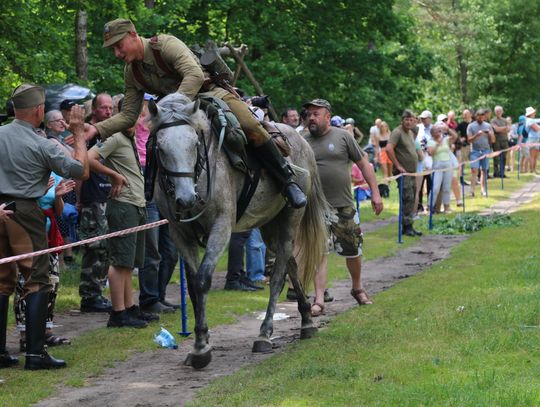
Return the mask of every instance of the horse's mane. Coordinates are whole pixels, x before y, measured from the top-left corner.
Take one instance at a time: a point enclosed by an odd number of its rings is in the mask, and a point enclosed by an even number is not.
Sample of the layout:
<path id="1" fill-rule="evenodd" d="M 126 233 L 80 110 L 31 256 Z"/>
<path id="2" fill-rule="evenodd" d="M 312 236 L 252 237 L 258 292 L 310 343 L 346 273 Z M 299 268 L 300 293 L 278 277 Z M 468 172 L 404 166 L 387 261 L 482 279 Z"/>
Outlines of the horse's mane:
<path id="1" fill-rule="evenodd" d="M 206 133 L 209 128 L 209 122 L 204 112 L 198 109 L 193 113 L 193 103 L 190 98 L 182 94 L 176 92 L 166 96 L 156 104 L 160 107 L 159 114 L 151 118 L 151 128 L 157 128 L 162 123 L 167 123 L 178 120 L 184 120 L 190 124 L 197 132 L 201 131 Z"/>

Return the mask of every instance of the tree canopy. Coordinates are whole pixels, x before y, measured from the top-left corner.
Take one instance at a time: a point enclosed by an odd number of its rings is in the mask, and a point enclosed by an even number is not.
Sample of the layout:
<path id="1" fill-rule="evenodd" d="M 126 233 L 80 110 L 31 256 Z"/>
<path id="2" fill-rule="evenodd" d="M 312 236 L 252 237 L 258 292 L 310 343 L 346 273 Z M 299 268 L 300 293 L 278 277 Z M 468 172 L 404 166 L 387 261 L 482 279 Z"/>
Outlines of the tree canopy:
<path id="1" fill-rule="evenodd" d="M 198 0 L 104 0 L 97 2 L 70 0 L 5 0 L 0 3 L 0 27 L 2 34 L 0 53 L 0 101 L 6 100 L 14 87 L 25 81 L 46 85 L 71 82 L 87 86 L 96 92 L 120 93 L 123 88 L 122 65 L 109 50 L 101 48 L 103 24 L 117 17 L 131 18 L 142 36 L 163 33 L 175 35 L 189 45 L 204 44 L 209 38 L 219 44 L 226 41 L 236 46 L 246 44 L 249 50 L 245 60 L 278 111 L 290 105 L 298 108 L 307 100 L 320 97 L 330 100 L 336 114 L 352 117 L 365 128 L 378 116 L 394 122 L 404 107 L 445 111 L 480 104 L 502 103 L 511 111 L 521 111 L 525 105 L 534 104 L 534 88 L 528 84 L 539 68 L 533 62 L 540 45 L 535 35 L 537 5 L 523 0 L 502 0 L 496 3 L 480 0 L 377 0 L 367 2 L 352 0 L 224 0 L 213 2 Z M 88 75 L 86 81 L 77 77 L 75 20 L 80 9 L 87 14 Z M 255 89 L 241 75 L 238 85 L 253 95 Z"/>

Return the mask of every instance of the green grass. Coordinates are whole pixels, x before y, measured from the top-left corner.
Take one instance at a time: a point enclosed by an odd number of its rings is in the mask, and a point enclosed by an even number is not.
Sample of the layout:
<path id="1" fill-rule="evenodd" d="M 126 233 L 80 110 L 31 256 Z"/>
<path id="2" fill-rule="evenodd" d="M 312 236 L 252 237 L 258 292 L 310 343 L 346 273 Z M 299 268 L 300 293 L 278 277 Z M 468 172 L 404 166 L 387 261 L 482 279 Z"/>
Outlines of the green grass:
<path id="1" fill-rule="evenodd" d="M 506 368 L 516 376 L 510 382 L 517 382 L 515 390 L 505 385 L 506 392 L 524 405 L 538 396 L 532 375 L 528 380 L 518 380 L 521 366 L 528 367 L 527 373 L 537 369 L 536 328 L 522 328 L 523 325 L 539 325 L 536 271 L 539 261 L 533 256 L 539 223 L 531 212 L 526 214 L 522 227 L 503 236 L 482 232 L 458 249 L 452 259 L 434 267 L 431 272 L 402 282 L 394 289 L 378 295 L 376 307 L 365 307 L 337 318 L 330 329 L 322 332 L 318 339 L 293 345 L 290 351 L 255 368 L 245 370 L 231 382 L 219 382 L 200 399 L 209 401 L 212 391 L 217 398 L 206 405 L 357 405 L 363 403 L 374 405 L 402 405 L 439 404 L 447 396 L 451 401 L 460 388 L 492 389 L 511 376 L 504 373 Z M 101 328 L 74 338 L 71 346 L 55 348 L 53 354 L 68 361 L 68 369 L 46 372 L 28 372 L 21 369 L 3 369 L 0 374 L 6 381 L 0 392 L 0 405 L 25 406 L 52 395 L 57 384 L 79 387 L 107 368 L 135 353 L 157 348 L 152 339 L 159 328 L 158 323 L 142 330 L 109 330 Z M 264 292 L 246 293 L 212 291 L 209 295 L 207 316 L 210 327 L 234 322 L 238 316 L 265 309 L 268 293 Z M 364 252 L 366 260 L 389 255 L 418 239 L 407 239 L 402 246 L 396 243 L 396 225 L 390 225 L 365 236 Z M 63 272 L 57 311 L 78 308 L 78 271 Z M 497 196 L 495 188 L 490 190 L 490 198 L 469 200 L 468 210 L 478 210 L 508 195 L 525 181 L 518 182 L 511 179 L 505 183 L 505 191 Z M 501 311 L 526 312 L 518 327 L 508 326 L 485 338 L 484 326 L 495 329 Z M 331 255 L 329 265 L 329 280 L 349 278 L 343 260 Z M 179 330 L 179 316 L 163 315 L 162 325 L 173 333 Z M 527 260 L 519 267 L 499 238 L 504 238 L 511 249 L 520 251 L 516 258 Z M 507 275 L 497 275 L 489 268 L 499 268 L 505 264 L 513 271 Z M 384 200 L 389 213 L 397 198 L 395 190 L 390 201 Z M 369 202 L 362 211 L 362 221 L 369 221 Z M 471 359 L 477 353 L 487 358 L 474 364 Z M 520 359 L 528 352 L 531 362 L 527 364 Z M 495 358 L 485 347 L 505 356 Z M 519 289 L 511 284 L 515 278 L 523 285 Z M 225 257 L 218 266 L 218 270 L 225 270 Z M 425 397 L 427 390 L 438 403 Z M 190 329 L 194 319 L 189 306 Z M 519 349 L 512 348 L 515 340 L 522 345 Z M 459 306 L 466 307 L 460 314 L 454 310 Z M 462 362 L 467 362 L 467 369 L 459 370 Z M 473 404 L 465 400 L 449 404 Z M 495 311 L 495 315 L 487 317 L 488 310 Z M 483 363 L 488 363 L 489 369 L 483 369 Z M 489 253 L 485 260 L 481 253 Z"/>
<path id="2" fill-rule="evenodd" d="M 192 405 L 255 406 L 337 406 L 346 405 L 393 406 L 536 406 L 540 404 L 540 300 L 540 256 L 537 249 L 540 226 L 540 198 L 518 214 L 524 220 L 520 226 L 483 230 L 453 249 L 451 258 L 436 264 L 430 270 L 402 282 L 393 288 L 376 296 L 376 306 L 357 308 L 334 319 L 329 328 L 321 332 L 315 340 L 298 342 L 281 355 L 222 379 L 200 392 Z"/>

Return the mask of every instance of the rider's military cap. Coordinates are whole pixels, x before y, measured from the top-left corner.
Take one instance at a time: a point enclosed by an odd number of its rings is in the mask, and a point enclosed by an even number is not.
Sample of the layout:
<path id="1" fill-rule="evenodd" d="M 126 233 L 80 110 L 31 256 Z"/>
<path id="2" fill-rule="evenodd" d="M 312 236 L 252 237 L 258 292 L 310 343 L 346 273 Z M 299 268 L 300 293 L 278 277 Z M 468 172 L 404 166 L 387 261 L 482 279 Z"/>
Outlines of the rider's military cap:
<path id="1" fill-rule="evenodd" d="M 323 99 L 315 99 L 311 101 L 304 104 L 303 106 L 304 108 L 308 108 L 310 106 L 314 106 L 326 108 L 329 111 L 331 111 L 331 105 L 327 100 Z"/>
<path id="2" fill-rule="evenodd" d="M 103 36 L 104 40 L 103 45 L 104 48 L 110 47 L 123 38 L 130 32 L 135 32 L 136 30 L 134 24 L 130 20 L 126 19 L 115 19 L 105 24 L 104 29 Z"/>
<path id="3" fill-rule="evenodd" d="M 45 95 L 44 88 L 31 84 L 23 84 L 15 88 L 11 96 L 11 99 L 14 105 L 15 109 L 19 109 L 28 108 L 40 105 L 45 102 Z"/>

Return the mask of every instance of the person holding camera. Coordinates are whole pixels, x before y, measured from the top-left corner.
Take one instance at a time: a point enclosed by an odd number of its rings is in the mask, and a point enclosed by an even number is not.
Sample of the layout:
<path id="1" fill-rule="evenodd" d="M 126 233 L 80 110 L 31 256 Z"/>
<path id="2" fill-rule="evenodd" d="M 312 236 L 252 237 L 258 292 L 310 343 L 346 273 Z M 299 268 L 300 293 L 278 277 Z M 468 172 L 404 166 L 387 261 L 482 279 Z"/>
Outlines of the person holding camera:
<path id="1" fill-rule="evenodd" d="M 58 144 L 39 136 L 36 130 L 44 119 L 45 93 L 43 87 L 27 84 L 22 84 L 14 90 L 11 97 L 15 111 L 15 120 L 10 124 L 0 127 L 0 149 L 3 153 L 3 157 L 0 161 L 0 203 L 14 202 L 14 213 L 0 221 L 0 258 L 47 249 L 48 245 L 45 224 L 45 219 L 37 201 L 47 190 L 51 170 L 65 178 L 84 179 L 88 177 L 89 171 L 84 135 L 83 111 L 79 106 L 73 107 L 70 128 L 75 138 L 73 158 L 65 153 Z M 27 259 L 0 265 L 0 367 L 9 367 L 18 363 L 17 359 L 9 355 L 6 349 L 6 329 L 9 298 L 16 286 L 17 270 L 25 277 L 24 296 L 26 303 L 26 332 L 27 348 L 25 369 L 34 370 L 66 367 L 65 362 L 49 355 L 45 348 L 45 334 L 47 311 L 47 303 L 52 287 L 49 274 L 49 256 L 45 254 Z"/>
<path id="2" fill-rule="evenodd" d="M 485 121 L 487 112 L 485 108 L 481 108 L 476 111 L 476 120 L 470 123 L 467 129 L 467 140 L 471 145 L 470 157 L 471 163 L 471 182 L 470 189 L 472 198 L 475 196 L 475 189 L 478 177 L 478 170 L 481 170 L 480 179 L 482 196 L 487 196 L 486 185 L 489 163 L 489 157 L 479 158 L 491 152 L 490 146 L 495 140 L 495 135 L 492 127 L 489 123 Z"/>
<path id="3" fill-rule="evenodd" d="M 271 139 L 270 135 L 254 117 L 247 105 L 227 82 L 214 72 L 203 72 L 200 64 L 191 50 L 179 39 L 170 35 L 159 35 L 148 39 L 139 36 L 133 23 L 126 19 L 116 19 L 105 24 L 103 47 L 111 49 L 117 58 L 123 60 L 126 64 L 124 72 L 125 94 L 122 110 L 118 115 L 89 127 L 86 136 L 91 137 L 97 133 L 104 139 L 117 132 L 134 126 L 139 116 L 142 106 L 145 92 L 162 97 L 175 92 L 181 93 L 192 99 L 196 98 L 198 94 L 220 98 L 226 103 L 237 118 L 257 158 L 268 170 L 281 187 L 282 193 L 293 208 L 300 208 L 306 205 L 306 197 L 300 188 L 293 180 L 292 170 Z"/>

